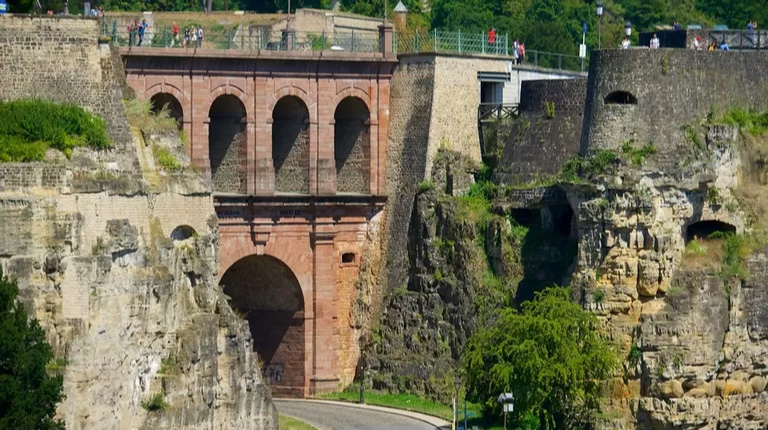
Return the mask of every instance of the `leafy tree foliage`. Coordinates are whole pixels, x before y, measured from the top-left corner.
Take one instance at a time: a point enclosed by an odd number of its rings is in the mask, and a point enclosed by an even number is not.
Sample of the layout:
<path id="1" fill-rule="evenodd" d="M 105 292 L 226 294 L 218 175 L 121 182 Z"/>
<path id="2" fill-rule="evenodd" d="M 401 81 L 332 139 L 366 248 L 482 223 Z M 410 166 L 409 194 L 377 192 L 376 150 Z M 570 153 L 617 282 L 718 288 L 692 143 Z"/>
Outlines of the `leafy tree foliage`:
<path id="1" fill-rule="evenodd" d="M 59 420 L 54 419 L 56 404 L 62 399 L 62 376 L 50 376 L 46 370 L 46 365 L 54 359 L 51 347 L 46 342 L 43 330 L 35 319 L 28 321 L 28 316 L 22 305 L 15 301 L 18 291 L 17 284 L 5 278 L 0 269 L 0 428 L 20 430 L 64 430 L 64 424 Z"/>
<path id="2" fill-rule="evenodd" d="M 553 287 L 537 293 L 534 299 L 523 304 L 521 312 L 511 309 L 505 309 L 491 327 L 477 331 L 469 341 L 464 359 L 469 398 L 484 405 L 488 413 L 498 413 L 497 396 L 503 392 L 513 392 L 515 396 L 515 410 L 511 418 L 521 426 L 539 428 L 531 423 L 532 418 L 542 428 L 578 428 L 580 424 L 588 422 L 599 407 L 600 382 L 610 377 L 617 364 L 616 356 L 609 344 L 600 334 L 596 317 L 571 301 L 569 288 Z"/>

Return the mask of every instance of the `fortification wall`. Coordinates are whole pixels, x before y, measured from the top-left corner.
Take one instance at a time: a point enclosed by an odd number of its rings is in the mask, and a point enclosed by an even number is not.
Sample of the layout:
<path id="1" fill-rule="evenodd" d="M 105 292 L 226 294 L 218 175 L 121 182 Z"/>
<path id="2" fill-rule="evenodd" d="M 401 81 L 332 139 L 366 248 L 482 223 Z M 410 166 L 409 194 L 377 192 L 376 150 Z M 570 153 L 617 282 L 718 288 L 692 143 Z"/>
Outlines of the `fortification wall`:
<path id="1" fill-rule="evenodd" d="M 656 50 L 612 50 L 595 52 L 591 60 L 584 123 L 581 141 L 581 151 L 586 154 L 596 149 L 619 149 L 624 142 L 631 140 L 643 145 L 653 141 L 657 149 L 656 164 L 661 168 L 674 166 L 679 159 L 678 150 L 689 148 L 692 143 L 686 140 L 684 126 L 705 119 L 710 111 L 715 110 L 715 116 L 735 107 L 768 109 L 768 81 L 762 78 L 768 74 L 768 52 L 701 52 L 679 49 L 660 49 Z M 632 96 L 629 103 L 606 104 L 606 97 L 620 91 L 628 93 Z M 626 102 L 628 97 L 618 97 Z"/>
<path id="2" fill-rule="evenodd" d="M 433 110 L 433 94 L 435 79 L 434 59 L 427 57 L 409 57 L 401 60 L 392 80 L 390 96 L 391 113 L 389 134 L 386 190 L 389 197 L 386 208 L 384 238 L 382 243 L 383 255 L 387 255 L 386 277 L 388 286 L 398 286 L 407 275 L 408 268 L 407 253 L 407 244 L 410 218 L 418 185 L 426 178 L 430 130 L 430 121 Z"/>
<path id="3" fill-rule="evenodd" d="M 513 125 L 500 162 L 496 171 L 495 181 L 504 184 L 513 185 L 557 174 L 568 160 L 579 153 L 579 148 L 586 90 L 586 79 L 570 79 L 568 80 L 548 80 L 526 81 L 522 83 L 519 117 Z"/>
<path id="4" fill-rule="evenodd" d="M 0 90 L 0 101 L 23 98 L 36 98 L 62 103 L 73 103 L 104 118 L 108 125 L 109 132 L 116 149 L 123 151 L 131 151 L 131 138 L 129 128 L 124 116 L 120 80 L 124 80 L 121 61 L 117 53 L 112 53 L 107 46 L 100 47 L 98 43 L 99 25 L 97 19 L 17 15 L 4 17 L 0 23 L 0 76 L 4 77 Z"/>

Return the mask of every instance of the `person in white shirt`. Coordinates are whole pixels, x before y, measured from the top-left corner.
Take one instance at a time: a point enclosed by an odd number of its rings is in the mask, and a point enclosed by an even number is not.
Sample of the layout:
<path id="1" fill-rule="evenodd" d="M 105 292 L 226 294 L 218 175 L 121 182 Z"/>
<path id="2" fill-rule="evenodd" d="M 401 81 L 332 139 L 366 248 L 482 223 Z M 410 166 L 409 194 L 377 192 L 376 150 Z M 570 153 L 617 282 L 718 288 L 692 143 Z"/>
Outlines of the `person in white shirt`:
<path id="1" fill-rule="evenodd" d="M 203 28 L 201 27 L 199 27 L 197 33 L 197 39 L 198 47 L 202 48 L 203 38 Z"/>
<path id="2" fill-rule="evenodd" d="M 654 33 L 654 34 L 651 40 L 650 41 L 650 49 L 659 49 L 660 47 L 660 42 L 657 36 L 658 35 Z"/>
<path id="3" fill-rule="evenodd" d="M 627 49 L 630 47 L 630 43 L 629 38 L 625 36 L 621 43 L 621 48 L 623 49 Z"/>
<path id="4" fill-rule="evenodd" d="M 693 43 L 694 50 L 699 51 L 703 50 L 702 49 L 701 40 L 701 36 L 697 36 L 694 40 L 694 45 Z"/>

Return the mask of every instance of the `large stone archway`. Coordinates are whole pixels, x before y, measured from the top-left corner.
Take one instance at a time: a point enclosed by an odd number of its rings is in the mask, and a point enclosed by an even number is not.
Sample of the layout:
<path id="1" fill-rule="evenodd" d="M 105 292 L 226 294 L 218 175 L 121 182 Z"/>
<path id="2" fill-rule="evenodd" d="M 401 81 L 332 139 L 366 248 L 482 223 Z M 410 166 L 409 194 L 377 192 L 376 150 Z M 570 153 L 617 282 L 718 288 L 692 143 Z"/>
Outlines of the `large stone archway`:
<path id="1" fill-rule="evenodd" d="M 247 319 L 253 338 L 253 348 L 263 362 L 264 375 L 274 395 L 303 397 L 305 385 L 305 314 L 304 299 L 299 281 L 289 267 L 277 258 L 265 255 L 250 255 L 239 260 L 226 270 L 220 281 L 224 291 L 231 299 L 229 305 Z"/>
<path id="2" fill-rule="evenodd" d="M 240 99 L 233 95 L 225 94 L 216 98 L 211 105 L 209 113 L 209 155 L 211 174 L 214 190 L 218 192 L 239 193 L 246 193 L 246 170 L 245 166 L 246 146 L 246 109 Z"/>

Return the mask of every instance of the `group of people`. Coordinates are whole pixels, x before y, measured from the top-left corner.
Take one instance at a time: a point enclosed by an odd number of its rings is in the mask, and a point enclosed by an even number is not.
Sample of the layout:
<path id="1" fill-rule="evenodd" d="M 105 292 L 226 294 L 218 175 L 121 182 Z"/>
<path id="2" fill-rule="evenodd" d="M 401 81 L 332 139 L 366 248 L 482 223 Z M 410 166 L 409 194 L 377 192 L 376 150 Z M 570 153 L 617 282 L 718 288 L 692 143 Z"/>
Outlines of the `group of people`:
<path id="1" fill-rule="evenodd" d="M 512 46 L 513 50 L 512 54 L 514 59 L 514 64 L 522 64 L 524 60 L 525 56 L 525 45 L 517 39 L 515 39 Z M 498 49 L 496 46 L 496 42 L 497 36 L 495 28 L 491 28 L 488 33 L 488 45 L 492 48 Z"/>
<path id="2" fill-rule="evenodd" d="M 142 46 L 142 45 L 146 31 L 149 26 L 146 21 L 146 19 L 142 19 L 141 23 L 137 20 L 129 24 L 127 29 L 129 39 L 128 43 L 130 47 L 134 45 L 138 46 Z"/>
<path id="3" fill-rule="evenodd" d="M 172 30 L 172 37 L 169 46 L 172 47 L 178 46 L 187 48 L 188 47 L 201 48 L 204 37 L 204 29 L 200 26 L 185 27 L 183 39 L 180 38 L 180 29 L 177 23 L 173 21 Z M 146 19 L 142 19 L 141 23 L 136 20 L 128 26 L 129 42 L 129 46 L 142 46 L 145 35 L 149 26 L 146 22 Z"/>

